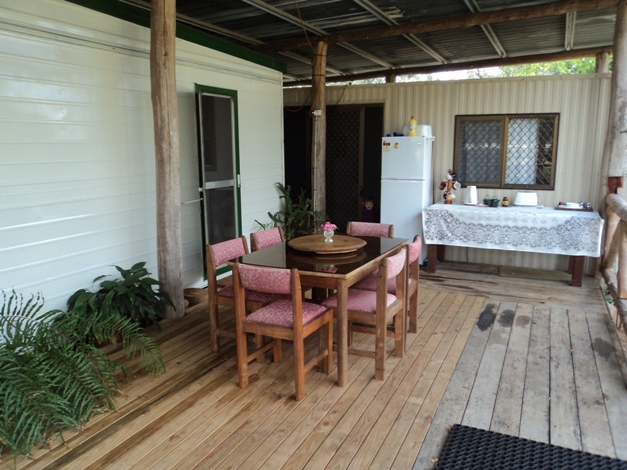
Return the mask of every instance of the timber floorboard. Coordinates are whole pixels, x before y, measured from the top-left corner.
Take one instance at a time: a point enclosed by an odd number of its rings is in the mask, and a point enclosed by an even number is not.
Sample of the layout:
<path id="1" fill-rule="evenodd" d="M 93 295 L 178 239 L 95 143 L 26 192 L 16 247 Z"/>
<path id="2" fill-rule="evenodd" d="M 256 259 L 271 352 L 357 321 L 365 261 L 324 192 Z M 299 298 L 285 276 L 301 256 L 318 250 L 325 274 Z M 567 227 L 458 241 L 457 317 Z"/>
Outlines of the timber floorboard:
<path id="1" fill-rule="evenodd" d="M 393 355 L 393 340 L 387 341 L 386 380 L 374 381 L 374 362 L 368 358 L 350 355 L 346 387 L 336 387 L 337 373 L 335 367 L 328 376 L 316 368 L 306 375 L 306 397 L 298 403 L 293 399 L 294 381 L 292 346 L 285 341 L 282 363 L 256 362 L 250 364 L 251 384 L 243 390 L 238 387 L 234 340 L 223 340 L 219 354 L 210 351 L 207 304 L 193 306 L 182 319 L 161 321 L 162 330 L 150 328 L 148 332 L 161 346 L 167 371 L 156 378 L 137 371 L 122 386 L 115 411 L 96 416 L 81 430 L 66 430 L 62 439 L 51 438 L 49 448 L 33 449 L 33 460 L 17 457 L 17 469 L 314 469 L 434 469 L 450 426 L 460 423 L 627 460 L 627 391 L 622 370 L 627 366 L 595 280 L 587 277 L 581 290 L 562 282 L 498 277 L 494 270 L 473 267 L 457 270 L 446 262 L 434 276 L 421 273 L 418 332 L 407 336 L 407 350 L 402 360 Z M 104 348 L 111 357 L 135 369 L 138 360 L 125 358 L 118 345 Z M 233 329 L 232 310 L 220 308 L 221 326 Z M 374 347 L 374 337 L 355 333 L 355 341 L 361 347 Z M 0 470 L 14 469 L 12 454 L 3 452 Z M 306 342 L 306 357 L 314 356 L 318 340 L 315 335 Z"/>

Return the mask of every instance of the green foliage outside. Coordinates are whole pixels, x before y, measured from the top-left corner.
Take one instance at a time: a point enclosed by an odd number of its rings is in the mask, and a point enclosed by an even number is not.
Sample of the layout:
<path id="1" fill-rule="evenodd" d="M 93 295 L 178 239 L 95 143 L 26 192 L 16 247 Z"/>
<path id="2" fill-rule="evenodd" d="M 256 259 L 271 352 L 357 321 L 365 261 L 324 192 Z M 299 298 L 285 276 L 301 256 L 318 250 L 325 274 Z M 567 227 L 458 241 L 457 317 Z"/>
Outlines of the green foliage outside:
<path id="1" fill-rule="evenodd" d="M 562 61 L 519 65 L 499 67 L 486 72 L 486 69 L 480 70 L 469 71 L 469 78 L 506 77 L 535 76 L 545 76 L 571 74 L 591 74 L 595 73 L 596 67 L 596 58 L 584 58 Z M 610 62 L 610 71 L 611 69 L 611 60 Z"/>
<path id="2" fill-rule="evenodd" d="M 257 220 L 255 221 L 262 230 L 280 226 L 283 230 L 286 240 L 288 241 L 299 236 L 312 234 L 319 219 L 315 211 L 313 211 L 313 204 L 311 199 L 307 198 L 303 189 L 301 189 L 300 195 L 293 201 L 290 195 L 291 187 L 278 182 L 276 185 L 280 192 L 280 197 L 283 201 L 281 210 L 275 213 L 267 212 L 271 222 L 263 223 Z"/>
<path id="3" fill-rule="evenodd" d="M 83 289 L 74 294 L 68 303 L 71 307 L 68 311 L 54 310 L 42 312 L 44 301 L 40 295 L 25 300 L 20 293 L 3 293 L 3 302 L 0 306 L 0 451 L 6 447 L 12 449 L 16 457 L 19 453 L 28 457 L 35 445 L 45 446 L 52 436 L 61 434 L 65 428 L 79 429 L 95 414 L 115 409 L 114 395 L 120 388 L 119 380 L 125 380 L 131 371 L 129 367 L 112 361 L 105 353 L 95 346 L 96 342 L 121 342 L 123 351 L 129 359 L 139 358 L 139 364 L 148 374 L 157 375 L 166 370 L 159 346 L 155 340 L 142 332 L 140 317 L 156 323 L 155 309 L 156 301 L 171 302 L 166 292 L 152 290 L 152 286 L 159 283 L 148 277 L 142 262 L 127 270 L 117 268 L 123 279 L 102 282 L 100 291 L 92 293 Z"/>

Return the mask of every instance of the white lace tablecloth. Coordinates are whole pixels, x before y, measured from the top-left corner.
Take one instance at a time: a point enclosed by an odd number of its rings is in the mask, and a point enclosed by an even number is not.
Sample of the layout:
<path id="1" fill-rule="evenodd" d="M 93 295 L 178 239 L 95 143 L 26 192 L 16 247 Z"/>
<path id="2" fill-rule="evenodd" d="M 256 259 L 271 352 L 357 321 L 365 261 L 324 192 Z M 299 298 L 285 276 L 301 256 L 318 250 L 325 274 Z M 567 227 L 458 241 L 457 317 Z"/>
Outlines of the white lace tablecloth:
<path id="1" fill-rule="evenodd" d="M 603 221 L 597 212 L 566 211 L 553 208 L 517 207 L 505 207 L 493 208 L 439 203 L 431 206 L 423 211 L 423 228 L 424 242 L 428 244 L 450 245 L 457 246 L 554 254 L 596 257 L 600 256 Z"/>

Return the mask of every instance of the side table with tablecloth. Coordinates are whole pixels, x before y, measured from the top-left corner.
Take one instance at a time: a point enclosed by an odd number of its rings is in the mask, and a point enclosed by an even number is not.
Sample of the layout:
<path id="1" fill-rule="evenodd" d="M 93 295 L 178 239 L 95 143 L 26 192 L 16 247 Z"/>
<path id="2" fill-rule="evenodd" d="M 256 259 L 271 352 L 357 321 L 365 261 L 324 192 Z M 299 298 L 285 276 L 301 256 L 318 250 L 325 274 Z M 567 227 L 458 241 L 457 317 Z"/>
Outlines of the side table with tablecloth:
<path id="1" fill-rule="evenodd" d="M 437 246 L 442 245 L 566 255 L 572 256 L 569 270 L 573 275 L 572 285 L 580 285 L 583 269 L 583 256 L 600 257 L 603 221 L 597 212 L 574 211 L 558 210 L 554 208 L 518 207 L 508 207 L 492 208 L 480 206 L 450 205 L 439 203 L 431 206 L 423 211 L 423 239 L 429 246 L 429 272 L 435 272 Z"/>

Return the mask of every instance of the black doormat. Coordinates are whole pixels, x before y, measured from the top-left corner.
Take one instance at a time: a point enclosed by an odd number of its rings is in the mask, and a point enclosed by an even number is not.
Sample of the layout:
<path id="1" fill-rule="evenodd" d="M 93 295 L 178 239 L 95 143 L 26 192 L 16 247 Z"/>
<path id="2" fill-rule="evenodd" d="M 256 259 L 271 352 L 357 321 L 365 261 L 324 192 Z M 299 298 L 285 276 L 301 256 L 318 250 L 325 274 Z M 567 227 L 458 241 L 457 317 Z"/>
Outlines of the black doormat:
<path id="1" fill-rule="evenodd" d="M 494 470 L 498 469 L 515 470 L 584 470 L 618 470 L 627 469 L 627 462 L 611 458 L 580 451 L 567 449 L 553 445 L 456 424 L 450 432 L 437 465 L 437 470 Z"/>

